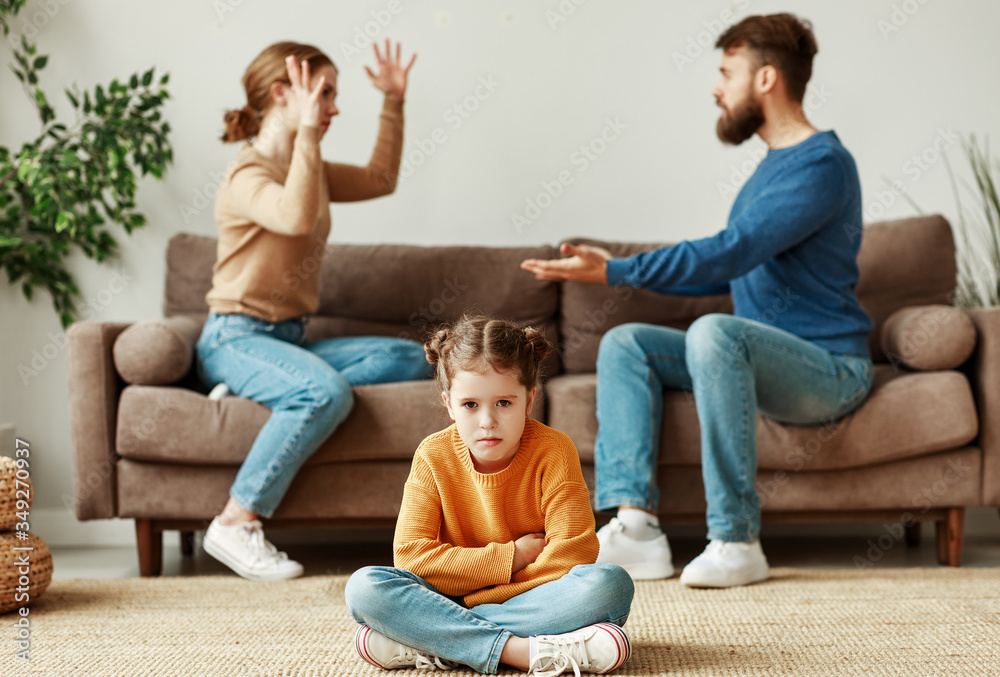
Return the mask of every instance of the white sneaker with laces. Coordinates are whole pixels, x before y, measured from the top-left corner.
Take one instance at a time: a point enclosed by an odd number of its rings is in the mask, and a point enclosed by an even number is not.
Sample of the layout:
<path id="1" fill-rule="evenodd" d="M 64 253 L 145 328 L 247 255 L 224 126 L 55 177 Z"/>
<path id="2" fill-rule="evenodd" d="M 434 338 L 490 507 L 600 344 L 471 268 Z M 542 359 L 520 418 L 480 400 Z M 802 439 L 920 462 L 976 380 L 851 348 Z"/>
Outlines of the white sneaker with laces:
<path id="1" fill-rule="evenodd" d="M 683 569 L 680 579 L 681 583 L 689 587 L 721 588 L 744 585 L 765 580 L 769 577 L 769 567 L 759 541 L 746 543 L 711 540 L 705 550 Z"/>
<path id="2" fill-rule="evenodd" d="M 561 674 L 570 668 L 577 677 L 583 672 L 602 674 L 613 671 L 625 663 L 630 657 L 630 642 L 624 630 L 618 626 L 610 623 L 598 623 L 573 632 L 556 635 L 542 635 L 535 637 L 537 651 L 530 661 L 529 672 L 539 677 L 551 677 Z"/>
<path id="3" fill-rule="evenodd" d="M 596 533 L 601 547 L 596 562 L 617 564 L 626 570 L 633 580 L 652 580 L 673 577 L 672 555 L 666 535 L 662 533 L 656 538 L 649 540 L 638 540 L 629 536 L 623 523 L 616 517 Z"/>
<path id="4" fill-rule="evenodd" d="M 390 639 L 363 623 L 357 630 L 355 638 L 355 646 L 361 658 L 373 666 L 385 669 L 410 668 L 433 670 L 450 670 L 460 664 L 423 653 Z"/>
<path id="5" fill-rule="evenodd" d="M 256 581 L 274 581 L 300 577 L 304 571 L 302 565 L 288 558 L 284 552 L 279 552 L 264 536 L 261 522 L 256 520 L 250 522 L 227 526 L 221 524 L 217 516 L 210 525 L 203 538 L 203 547 L 207 553 L 227 566 L 242 577 Z"/>

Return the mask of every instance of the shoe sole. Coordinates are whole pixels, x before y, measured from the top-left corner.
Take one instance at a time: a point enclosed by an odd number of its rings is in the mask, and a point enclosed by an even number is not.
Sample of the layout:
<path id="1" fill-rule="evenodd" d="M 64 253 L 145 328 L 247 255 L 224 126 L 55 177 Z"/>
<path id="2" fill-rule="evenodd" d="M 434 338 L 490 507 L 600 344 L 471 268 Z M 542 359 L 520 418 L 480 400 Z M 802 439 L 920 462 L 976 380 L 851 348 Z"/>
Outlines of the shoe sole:
<path id="1" fill-rule="evenodd" d="M 674 567 L 670 564 L 642 562 L 637 564 L 620 565 L 630 576 L 634 580 L 655 580 L 671 578 L 675 573 Z"/>
<path id="2" fill-rule="evenodd" d="M 693 576 L 686 576 L 682 573 L 679 582 L 686 587 L 695 588 L 717 589 L 749 585 L 765 581 L 769 578 L 769 569 L 765 569 L 763 573 L 758 573 L 750 577 L 748 580 L 730 583 L 720 583 L 712 581 L 700 580 L 692 580 Z"/>
<path id="3" fill-rule="evenodd" d="M 368 650 L 367 645 L 367 639 L 373 631 L 368 625 L 361 625 L 356 633 L 355 640 L 356 649 L 361 658 L 370 664 L 381 669 L 387 668 L 374 659 Z"/>
<path id="4" fill-rule="evenodd" d="M 202 543 L 203 549 L 207 553 L 220 562 L 245 579 L 257 582 L 269 582 L 285 580 L 300 577 L 304 571 L 300 564 L 298 568 L 297 572 L 291 575 L 287 574 L 259 574 L 243 569 L 240 564 L 225 551 L 215 546 L 213 542 L 206 538 Z"/>
<path id="5" fill-rule="evenodd" d="M 618 650 L 618 657 L 614 663 L 600 672 L 603 674 L 615 670 L 628 661 L 631 655 L 631 648 L 629 638 L 622 628 L 616 625 L 609 623 L 597 623 L 594 627 L 610 635 L 614 641 Z"/>

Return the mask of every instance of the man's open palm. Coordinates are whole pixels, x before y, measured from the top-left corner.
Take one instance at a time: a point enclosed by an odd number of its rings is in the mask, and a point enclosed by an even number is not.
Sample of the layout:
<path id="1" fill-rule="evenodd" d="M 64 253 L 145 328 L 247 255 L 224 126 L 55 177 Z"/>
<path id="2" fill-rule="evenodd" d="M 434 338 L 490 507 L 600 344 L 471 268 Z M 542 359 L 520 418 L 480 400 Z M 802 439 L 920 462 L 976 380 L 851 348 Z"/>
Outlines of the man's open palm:
<path id="1" fill-rule="evenodd" d="M 567 258 L 550 260 L 528 259 L 522 262 L 520 267 L 535 274 L 537 280 L 572 281 L 607 284 L 607 261 L 613 258 L 610 252 L 602 248 L 583 244 L 575 245 L 564 243 L 559 249 Z"/>

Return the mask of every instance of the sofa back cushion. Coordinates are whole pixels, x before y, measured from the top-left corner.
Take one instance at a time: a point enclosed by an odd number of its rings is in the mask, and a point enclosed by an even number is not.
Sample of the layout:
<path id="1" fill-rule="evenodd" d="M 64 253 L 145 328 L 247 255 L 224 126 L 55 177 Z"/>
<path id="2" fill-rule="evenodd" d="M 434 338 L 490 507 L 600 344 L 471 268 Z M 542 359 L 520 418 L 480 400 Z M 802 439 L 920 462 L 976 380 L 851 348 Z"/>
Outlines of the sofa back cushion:
<path id="1" fill-rule="evenodd" d="M 875 328 L 869 338 L 869 346 L 874 362 L 885 362 L 886 358 L 879 341 L 882 325 L 893 312 L 905 306 L 951 303 L 956 279 L 955 251 L 950 226 L 942 216 L 936 215 L 870 224 L 863 229 L 858 261 L 860 275 L 856 290 L 860 303 L 872 317 Z M 729 295 L 696 297 L 666 295 L 623 287 L 607 287 L 575 283 L 563 284 L 559 326 L 560 340 L 558 346 L 564 370 L 570 374 L 595 371 L 599 341 L 604 333 L 613 327 L 628 322 L 639 321 L 685 329 L 702 314 L 717 312 L 732 313 L 732 303 Z M 594 244 L 608 248 L 617 258 L 661 247 L 668 243 L 641 244 L 574 239 L 569 242 Z"/>
<path id="2" fill-rule="evenodd" d="M 536 280 L 517 266 L 526 258 L 554 258 L 558 253 L 552 246 L 514 247 L 375 245 L 330 244 L 323 262 L 319 309 L 306 328 L 310 340 L 327 337 L 368 335 L 395 336 L 420 340 L 440 325 L 458 318 L 467 308 L 540 328 L 553 343 L 557 342 L 559 292 L 557 283 Z M 209 312 L 204 296 L 211 289 L 212 270 L 216 257 L 216 238 L 183 233 L 173 236 L 168 247 L 164 315 L 185 315 L 202 318 Z M 556 352 L 544 365 L 546 375 L 554 375 L 560 371 Z"/>

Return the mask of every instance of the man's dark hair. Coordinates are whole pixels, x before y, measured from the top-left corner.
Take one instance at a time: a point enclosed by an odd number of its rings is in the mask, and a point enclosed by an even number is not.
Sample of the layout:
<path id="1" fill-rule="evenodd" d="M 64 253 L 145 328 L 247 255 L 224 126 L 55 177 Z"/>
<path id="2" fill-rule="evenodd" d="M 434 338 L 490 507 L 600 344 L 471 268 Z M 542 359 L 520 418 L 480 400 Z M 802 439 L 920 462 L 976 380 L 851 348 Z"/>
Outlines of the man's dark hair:
<path id="1" fill-rule="evenodd" d="M 812 72 L 812 60 L 818 49 L 810 21 L 800 20 L 789 12 L 769 15 L 756 15 L 747 17 L 721 34 L 715 46 L 726 51 L 746 45 L 750 53 L 754 73 L 765 65 L 772 65 L 783 75 L 789 97 L 801 103 Z"/>

